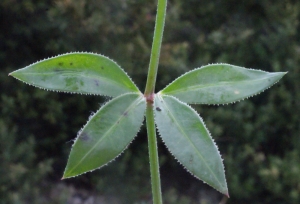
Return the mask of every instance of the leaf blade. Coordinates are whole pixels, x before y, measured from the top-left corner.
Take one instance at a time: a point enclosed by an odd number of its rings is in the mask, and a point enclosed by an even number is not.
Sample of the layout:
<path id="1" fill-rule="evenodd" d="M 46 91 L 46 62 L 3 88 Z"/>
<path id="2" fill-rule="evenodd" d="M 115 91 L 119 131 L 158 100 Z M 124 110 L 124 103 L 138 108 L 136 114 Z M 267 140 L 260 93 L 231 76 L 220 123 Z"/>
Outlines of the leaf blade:
<path id="1" fill-rule="evenodd" d="M 207 104 L 222 104 L 235 102 L 262 92 L 280 80 L 287 72 L 278 72 L 272 73 L 259 70 L 248 69 L 228 64 L 212 64 L 191 71 L 183 75 L 172 82 L 160 92 L 163 94 L 173 96 L 186 103 Z"/>
<path id="2" fill-rule="evenodd" d="M 146 102 L 142 94 L 129 93 L 120 96 L 113 99 L 105 105 L 93 116 L 79 133 L 72 148 L 64 174 L 62 178 L 69 178 L 101 167 L 111 161 L 123 152 L 136 135 L 143 121 L 146 106 Z"/>
<path id="3" fill-rule="evenodd" d="M 113 97 L 126 93 L 133 92 L 139 92 L 139 90 L 125 72 L 120 67 L 120 66 L 110 59 L 101 55 L 90 53 L 68 53 L 70 54 L 65 54 L 37 62 L 22 69 L 17 70 L 9 74 L 10 75 L 24 82 L 37 87 L 50 90 L 74 93 L 105 95 Z"/>
<path id="4" fill-rule="evenodd" d="M 156 112 L 155 117 L 157 127 L 162 138 L 169 150 L 184 167 L 196 177 L 202 180 L 222 193 L 228 196 L 228 190 L 226 182 L 224 168 L 221 157 L 216 146 L 213 141 L 200 116 L 190 107 L 171 96 L 156 94 L 155 101 L 155 108 Z"/>

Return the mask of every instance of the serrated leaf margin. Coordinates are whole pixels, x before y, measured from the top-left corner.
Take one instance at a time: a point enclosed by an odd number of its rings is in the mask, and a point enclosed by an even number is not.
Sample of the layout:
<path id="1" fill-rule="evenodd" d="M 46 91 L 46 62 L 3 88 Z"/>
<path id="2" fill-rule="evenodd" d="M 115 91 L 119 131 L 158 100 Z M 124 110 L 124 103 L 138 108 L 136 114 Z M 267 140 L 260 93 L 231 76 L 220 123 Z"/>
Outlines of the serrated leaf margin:
<path id="1" fill-rule="evenodd" d="M 196 70 L 198 70 L 204 68 L 208 66 L 215 65 L 224 65 L 235 66 L 241 68 L 250 70 L 259 71 L 266 73 L 271 73 L 260 69 L 247 68 L 234 65 L 226 63 L 209 63 L 211 64 L 204 65 L 200 67 L 198 67 L 188 71 L 181 75 L 176 78 L 168 84 L 161 90 L 157 93 L 160 94 L 165 95 L 172 96 L 178 99 L 179 100 L 177 97 L 172 95 L 166 94 L 163 93 L 164 90 L 175 81 L 184 76 Z M 186 104 L 191 104 L 208 105 L 226 105 L 233 104 L 237 102 L 244 101 L 242 100 L 248 99 L 261 93 L 268 89 L 277 83 L 278 83 L 281 78 L 279 80 L 273 83 L 273 84 L 258 92 L 238 100 L 227 103 L 204 103 L 190 102 Z M 289 72 L 280 72 L 286 74 Z"/>

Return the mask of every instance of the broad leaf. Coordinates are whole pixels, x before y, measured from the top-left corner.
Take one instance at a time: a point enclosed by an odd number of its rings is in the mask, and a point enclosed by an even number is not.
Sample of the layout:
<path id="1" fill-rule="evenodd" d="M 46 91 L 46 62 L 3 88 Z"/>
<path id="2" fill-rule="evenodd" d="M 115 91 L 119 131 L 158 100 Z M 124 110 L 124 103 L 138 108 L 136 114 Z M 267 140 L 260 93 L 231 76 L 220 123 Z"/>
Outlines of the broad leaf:
<path id="1" fill-rule="evenodd" d="M 116 63 L 110 59 L 101 55 L 90 53 L 70 53 L 47 59 L 33 64 L 21 69 L 14 71 L 10 75 L 24 82 L 37 87 L 45 89 L 59 91 L 75 93 L 90 94 L 105 95 L 113 97 L 130 92 L 140 92 L 124 71 Z"/>
<path id="2" fill-rule="evenodd" d="M 202 180 L 222 193 L 228 196 L 228 191 L 225 176 L 224 168 L 221 157 L 217 148 L 204 124 L 204 123 L 195 110 L 194 110 L 186 104 L 171 96 L 156 94 L 154 107 L 155 109 L 155 118 L 157 127 L 161 137 L 169 150 L 181 164 L 183 164 L 188 171 L 198 178 Z"/>
<path id="3" fill-rule="evenodd" d="M 129 144 L 133 139 L 137 133 L 143 121 L 146 106 L 146 102 L 144 96 L 140 94 L 129 93 L 129 94 L 122 95 L 113 99 L 105 105 L 96 113 L 95 113 L 84 127 L 79 133 L 73 146 L 70 154 L 66 169 L 65 170 L 63 178 L 69 178 L 100 167 L 117 157 Z"/>
<path id="4" fill-rule="evenodd" d="M 212 104 L 222 104 L 234 102 L 254 95 L 268 88 L 281 79 L 287 72 L 278 72 L 272 73 L 259 70 L 248 69 L 227 64 L 212 64 L 191 71 L 178 78 L 161 91 L 162 94 L 170 95 L 174 96 L 180 100 L 187 103 Z"/>

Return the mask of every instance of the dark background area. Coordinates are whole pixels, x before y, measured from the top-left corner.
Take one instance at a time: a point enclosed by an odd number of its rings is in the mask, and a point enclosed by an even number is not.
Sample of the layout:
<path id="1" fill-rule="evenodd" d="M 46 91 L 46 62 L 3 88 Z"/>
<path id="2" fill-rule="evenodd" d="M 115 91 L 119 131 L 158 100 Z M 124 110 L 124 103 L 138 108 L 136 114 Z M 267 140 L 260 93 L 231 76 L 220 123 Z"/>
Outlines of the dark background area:
<path id="1" fill-rule="evenodd" d="M 0 203 L 26 204 L 31 203 L 64 203 L 78 191 L 98 196 L 102 195 L 119 199 L 118 203 L 151 203 L 151 193 L 146 131 L 143 126 L 137 137 L 125 152 L 117 160 L 99 170 L 72 179 L 60 180 L 64 170 L 73 139 L 91 114 L 97 110 L 108 99 L 103 97 L 77 95 L 49 92 L 26 85 L 8 76 L 9 72 L 26 66 L 39 60 L 68 52 L 81 51 L 94 52 L 108 56 L 118 62 L 131 77 L 142 91 L 144 90 L 153 34 L 156 6 L 156 1 L 141 0 L 0 0 L 0 7 L 0 199 Z M 300 2 L 295 0 L 250 0 L 246 1 L 220 0 L 169 0 L 157 85 L 158 91 L 181 74 L 192 69 L 211 63 L 221 62 L 268 71 L 289 71 L 284 78 L 270 89 L 250 99 L 224 106 L 194 106 L 202 117 L 216 142 L 224 159 L 226 174 L 230 196 L 226 203 L 300 203 L 300 115 Z M 163 196 L 166 203 L 205 203 L 206 198 L 210 197 L 206 203 L 215 203 L 225 198 L 211 188 L 189 175 L 168 152 L 159 138 L 159 148 Z"/>

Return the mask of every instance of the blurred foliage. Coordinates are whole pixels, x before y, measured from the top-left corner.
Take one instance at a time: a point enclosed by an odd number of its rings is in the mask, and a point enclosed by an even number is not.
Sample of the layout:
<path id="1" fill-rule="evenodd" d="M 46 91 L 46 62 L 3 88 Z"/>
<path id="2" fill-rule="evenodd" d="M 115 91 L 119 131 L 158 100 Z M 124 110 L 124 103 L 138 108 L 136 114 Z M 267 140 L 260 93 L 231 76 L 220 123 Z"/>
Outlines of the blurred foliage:
<path id="1" fill-rule="evenodd" d="M 142 90 L 144 89 L 151 46 L 156 7 L 156 1 L 142 0 L 116 0 L 112 1 L 100 0 L 1 0 L 0 5 L 0 90 L 0 121 L 1 155 L 0 194 L 2 203 L 42 203 L 38 196 L 45 191 L 45 185 L 58 182 L 63 182 L 103 194 L 120 195 L 126 204 L 141 201 L 149 202 L 151 195 L 145 128 L 141 129 L 139 136 L 118 160 L 95 172 L 64 181 L 59 181 L 63 172 L 72 142 L 68 142 L 76 136 L 76 132 L 82 127 L 90 114 L 98 109 L 108 98 L 48 92 L 31 87 L 7 77 L 8 73 L 38 60 L 71 51 L 85 51 L 101 53 L 117 61 L 128 73 Z M 293 0 L 251 0 L 245 1 L 169 0 L 165 32 L 161 56 L 157 90 L 162 88 L 182 73 L 209 63 L 222 62 L 269 71 L 286 71 L 290 72 L 280 82 L 271 89 L 248 100 L 226 106 L 195 106 L 203 118 L 216 141 L 224 158 L 227 178 L 231 197 L 227 203 L 300 203 L 300 138 L 300 123 L 299 119 L 300 107 L 300 24 L 300 2 Z M 184 171 L 166 150 L 160 141 L 159 146 L 160 151 L 163 189 L 166 203 L 196 203 L 201 201 L 200 189 L 207 187 Z"/>

